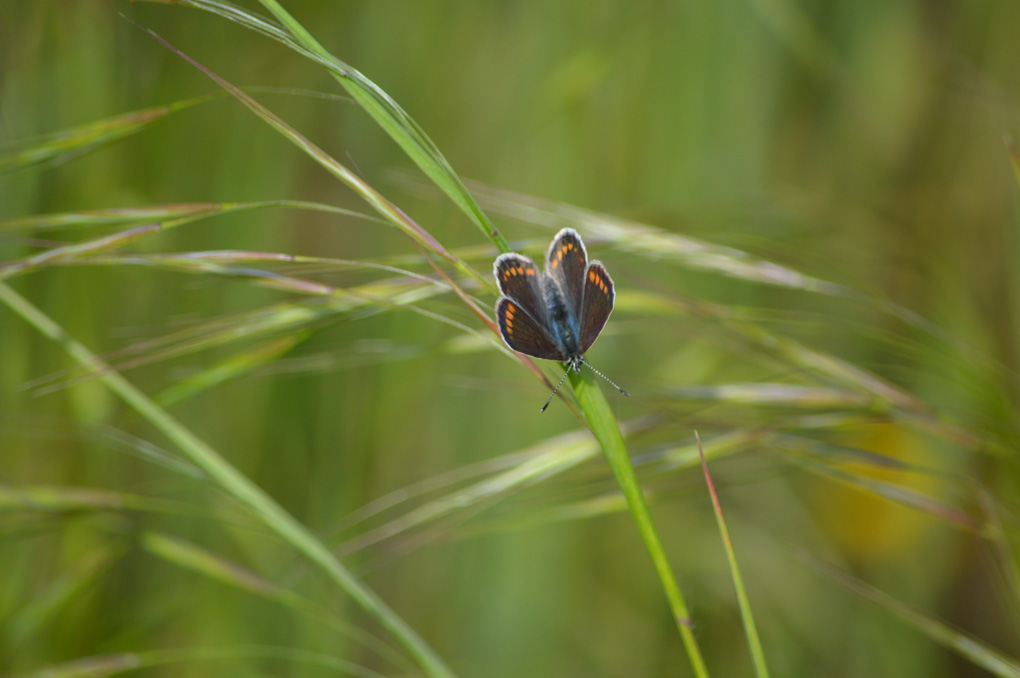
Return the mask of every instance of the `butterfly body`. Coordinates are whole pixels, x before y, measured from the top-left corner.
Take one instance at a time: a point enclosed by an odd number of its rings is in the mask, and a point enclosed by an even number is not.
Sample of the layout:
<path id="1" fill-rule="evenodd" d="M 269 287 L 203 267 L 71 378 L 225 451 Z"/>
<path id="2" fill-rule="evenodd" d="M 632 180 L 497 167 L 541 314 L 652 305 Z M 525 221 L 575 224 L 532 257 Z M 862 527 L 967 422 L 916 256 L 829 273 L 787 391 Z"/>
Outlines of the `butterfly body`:
<path id="1" fill-rule="evenodd" d="M 586 353 L 603 329 L 613 309 L 615 294 L 612 281 L 604 266 L 598 261 L 588 262 L 586 250 L 579 235 L 572 229 L 566 228 L 557 233 L 547 253 L 544 272 L 540 274 L 531 258 L 515 253 L 502 254 L 495 260 L 494 273 L 502 295 L 495 308 L 501 337 L 512 350 L 534 357 L 562 362 L 572 371 L 579 372 Z"/>
<path id="2" fill-rule="evenodd" d="M 545 299 L 548 313 L 548 330 L 554 343 L 564 356 L 574 356 L 580 353 L 579 325 L 578 321 L 571 312 L 561 292 L 551 280 L 545 279 L 544 284 Z"/>

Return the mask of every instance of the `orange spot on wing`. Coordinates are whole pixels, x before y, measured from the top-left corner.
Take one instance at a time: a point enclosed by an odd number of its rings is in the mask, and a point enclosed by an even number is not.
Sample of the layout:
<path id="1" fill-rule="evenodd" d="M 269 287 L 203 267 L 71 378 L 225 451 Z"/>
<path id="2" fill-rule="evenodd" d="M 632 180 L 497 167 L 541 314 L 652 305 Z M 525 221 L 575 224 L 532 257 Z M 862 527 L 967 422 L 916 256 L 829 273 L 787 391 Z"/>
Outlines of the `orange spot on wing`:
<path id="1" fill-rule="evenodd" d="M 517 267 L 516 272 L 519 275 L 523 275 L 524 273 L 524 271 L 522 267 Z"/>
<path id="2" fill-rule="evenodd" d="M 551 268 L 556 268 L 558 264 L 558 261 L 554 259 L 551 263 Z"/>
<path id="3" fill-rule="evenodd" d="M 533 268 L 529 268 L 527 271 L 527 275 L 532 276 L 536 275 L 535 274 L 535 270 Z"/>
<path id="4" fill-rule="evenodd" d="M 594 271 L 589 271 L 589 272 L 588 276 L 590 281 L 595 282 L 596 278 Z"/>
<path id="5" fill-rule="evenodd" d="M 562 259 L 564 255 L 565 249 L 566 248 L 559 250 L 558 255 L 559 260 L 563 260 Z"/>

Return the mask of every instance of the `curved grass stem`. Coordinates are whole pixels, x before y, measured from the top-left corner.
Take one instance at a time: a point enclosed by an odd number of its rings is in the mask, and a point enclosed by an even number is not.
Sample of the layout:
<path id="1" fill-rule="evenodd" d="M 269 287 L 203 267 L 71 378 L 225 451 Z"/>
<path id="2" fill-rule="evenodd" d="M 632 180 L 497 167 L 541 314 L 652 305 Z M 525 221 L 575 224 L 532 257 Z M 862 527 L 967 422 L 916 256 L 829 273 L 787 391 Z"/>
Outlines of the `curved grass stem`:
<path id="1" fill-rule="evenodd" d="M 590 370 L 583 370 L 579 373 L 570 373 L 570 379 L 582 411 L 590 428 L 604 451 L 651 557 L 685 647 L 695 675 L 701 678 L 705 678 L 709 675 L 693 631 L 692 623 L 686 604 L 651 519 L 647 504 L 642 493 L 621 432 L 615 416 L 596 382 L 594 373 Z"/>

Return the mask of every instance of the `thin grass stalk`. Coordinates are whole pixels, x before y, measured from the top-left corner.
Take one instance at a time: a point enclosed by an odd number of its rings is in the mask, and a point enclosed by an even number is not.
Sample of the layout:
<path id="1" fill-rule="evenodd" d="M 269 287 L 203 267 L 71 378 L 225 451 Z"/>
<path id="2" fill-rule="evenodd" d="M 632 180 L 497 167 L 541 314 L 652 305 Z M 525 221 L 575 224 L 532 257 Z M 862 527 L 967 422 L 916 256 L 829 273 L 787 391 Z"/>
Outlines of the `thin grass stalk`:
<path id="1" fill-rule="evenodd" d="M 207 444 L 192 433 L 120 374 L 112 369 L 37 308 L 7 285 L 0 281 L 0 300 L 45 336 L 60 344 L 73 359 L 90 371 L 128 405 L 176 444 L 180 450 L 228 493 L 259 516 L 269 528 L 320 568 L 372 617 L 381 624 L 416 661 L 428 675 L 437 678 L 454 678 L 454 674 L 424 640 L 378 596 L 355 578 L 322 542 L 259 487 L 236 469 Z"/>
<path id="2" fill-rule="evenodd" d="M 570 372 L 570 379 L 582 411 L 590 428 L 603 450 L 625 498 L 654 564 L 695 674 L 700 678 L 707 678 L 708 672 L 699 648 L 688 609 L 651 519 L 645 499 L 639 484 L 617 421 L 591 370 L 582 369 L 580 373 Z"/>
<path id="3" fill-rule="evenodd" d="M 713 505 L 713 509 L 727 558 L 750 651 L 757 676 L 761 678 L 768 678 L 769 674 L 763 650 L 736 557 L 717 493 L 710 475 L 700 438 L 695 430 L 695 437 L 705 479 Z"/>

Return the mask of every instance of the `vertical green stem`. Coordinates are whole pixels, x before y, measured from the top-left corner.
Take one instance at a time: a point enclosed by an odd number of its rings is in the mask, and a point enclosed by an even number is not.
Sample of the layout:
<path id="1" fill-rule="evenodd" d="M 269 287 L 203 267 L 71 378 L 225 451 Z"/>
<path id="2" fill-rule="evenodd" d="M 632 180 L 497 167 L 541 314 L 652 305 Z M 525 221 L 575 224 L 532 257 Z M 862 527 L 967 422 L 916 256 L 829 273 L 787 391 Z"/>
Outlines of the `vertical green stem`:
<path id="1" fill-rule="evenodd" d="M 683 641 L 696 676 L 707 678 L 708 672 L 694 634 L 688 610 L 651 519 L 645 499 L 639 485 L 616 419 L 599 387 L 591 370 L 582 368 L 581 374 L 571 373 L 570 378 L 578 400 L 588 424 L 603 450 L 623 493 L 653 562 Z"/>
<path id="2" fill-rule="evenodd" d="M 748 643 L 756 673 L 759 678 L 769 678 L 769 674 L 764 653 L 739 567 L 718 496 L 711 478 L 700 439 L 695 430 L 695 435 L 704 474 L 711 499 L 718 526 L 725 550 L 735 589 Z"/>

